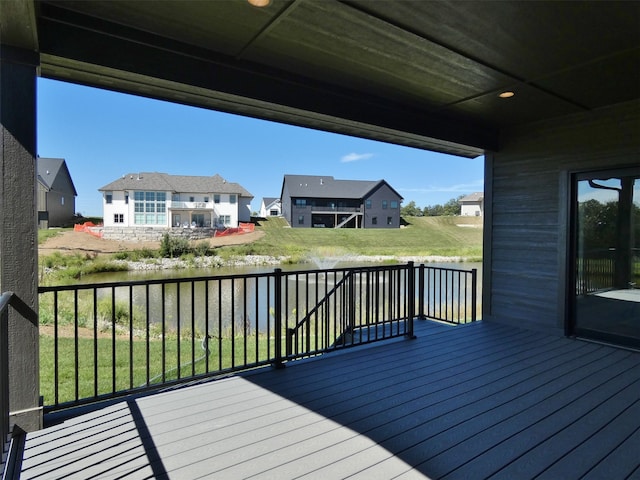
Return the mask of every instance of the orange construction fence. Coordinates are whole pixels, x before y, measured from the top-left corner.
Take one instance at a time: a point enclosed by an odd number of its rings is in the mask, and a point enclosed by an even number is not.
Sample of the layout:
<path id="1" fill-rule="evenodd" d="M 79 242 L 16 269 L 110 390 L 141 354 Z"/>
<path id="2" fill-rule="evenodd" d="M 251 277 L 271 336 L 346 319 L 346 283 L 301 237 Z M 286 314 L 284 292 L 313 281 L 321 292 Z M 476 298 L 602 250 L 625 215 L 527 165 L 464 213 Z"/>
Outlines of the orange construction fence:
<path id="1" fill-rule="evenodd" d="M 74 231 L 80 232 L 84 232 L 96 237 L 102 238 L 103 234 L 102 230 L 94 230 L 97 228 L 102 227 L 102 225 L 97 225 L 91 222 L 86 222 L 82 224 L 74 224 Z"/>
<path id="2" fill-rule="evenodd" d="M 216 230 L 214 233 L 214 237 L 233 235 L 249 233 L 254 231 L 255 227 L 254 223 L 239 223 L 238 228 L 227 228 L 224 230 Z"/>

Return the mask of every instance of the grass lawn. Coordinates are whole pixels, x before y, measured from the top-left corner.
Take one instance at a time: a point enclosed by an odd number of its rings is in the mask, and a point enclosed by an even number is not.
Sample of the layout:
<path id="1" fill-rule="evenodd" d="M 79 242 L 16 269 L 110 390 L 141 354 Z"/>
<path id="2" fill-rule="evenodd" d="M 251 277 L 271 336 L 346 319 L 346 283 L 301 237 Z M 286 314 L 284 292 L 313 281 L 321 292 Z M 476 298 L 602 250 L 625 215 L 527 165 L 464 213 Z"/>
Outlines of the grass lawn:
<path id="1" fill-rule="evenodd" d="M 332 252 L 336 255 L 350 254 L 367 255 L 424 256 L 459 256 L 476 260 L 482 258 L 482 219 L 474 217 L 405 217 L 406 226 L 398 229 L 330 229 L 290 228 L 283 218 L 271 218 L 260 221 L 257 227 L 265 232 L 265 236 L 253 244 L 234 247 L 225 247 L 241 253 L 243 249 L 250 253 L 274 255 L 287 255 L 302 258 L 315 251 L 326 253 Z"/>
<path id="2" fill-rule="evenodd" d="M 56 401 L 54 358 L 54 338 L 50 335 L 40 335 L 40 392 L 44 399 L 44 405 L 50 405 L 82 399 L 138 387 L 162 383 L 163 363 L 165 375 L 164 382 L 178 379 L 178 339 L 150 340 L 148 352 L 149 360 L 147 365 L 147 347 L 144 339 L 135 339 L 131 343 L 128 338 L 117 337 L 115 341 L 115 382 L 113 375 L 112 351 L 114 344 L 112 338 L 98 338 L 95 349 L 93 338 L 77 338 L 78 363 L 76 367 L 76 345 L 73 337 L 58 338 L 58 389 Z M 208 369 L 200 341 L 180 340 L 180 378 L 228 369 L 239 365 L 255 363 L 267 360 L 267 337 L 249 336 L 246 343 L 239 337 L 232 343 L 231 339 L 211 339 Z M 95 356 L 97 356 L 97 378 L 95 372 Z M 78 386 L 74 376 L 78 370 Z M 273 355 L 273 340 L 269 348 Z M 129 361 L 131 355 L 133 362 Z"/>

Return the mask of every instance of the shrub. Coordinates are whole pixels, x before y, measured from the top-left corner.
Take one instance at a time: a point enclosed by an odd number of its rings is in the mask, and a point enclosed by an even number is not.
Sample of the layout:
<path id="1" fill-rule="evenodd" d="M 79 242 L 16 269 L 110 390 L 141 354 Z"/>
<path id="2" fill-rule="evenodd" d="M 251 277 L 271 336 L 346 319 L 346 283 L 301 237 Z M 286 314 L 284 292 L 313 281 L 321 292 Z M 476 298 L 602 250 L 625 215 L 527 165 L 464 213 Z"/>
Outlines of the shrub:
<path id="1" fill-rule="evenodd" d="M 167 258 L 172 258 L 179 257 L 184 254 L 189 252 L 190 248 L 188 240 L 180 237 L 172 237 L 168 234 L 165 234 L 162 239 L 160 247 L 160 256 Z"/>

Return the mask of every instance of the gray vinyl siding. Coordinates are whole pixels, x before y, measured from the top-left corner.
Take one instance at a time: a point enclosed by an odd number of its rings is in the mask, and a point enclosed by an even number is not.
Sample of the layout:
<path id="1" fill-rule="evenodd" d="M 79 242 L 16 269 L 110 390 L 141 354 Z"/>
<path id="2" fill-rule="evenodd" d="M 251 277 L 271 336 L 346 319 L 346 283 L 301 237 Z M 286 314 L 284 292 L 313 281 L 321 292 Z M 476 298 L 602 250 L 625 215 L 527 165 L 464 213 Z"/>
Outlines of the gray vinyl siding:
<path id="1" fill-rule="evenodd" d="M 400 224 L 400 205 L 401 199 L 387 184 L 383 184 L 372 192 L 362 201 L 365 206 L 364 217 L 364 228 L 399 228 Z M 390 205 L 392 200 L 398 202 L 398 208 L 392 209 Z M 393 220 L 392 226 L 387 224 L 387 219 L 390 215 Z M 371 208 L 366 208 L 366 200 L 371 200 Z M 383 210 L 382 205 L 383 200 L 387 202 L 387 208 Z M 374 217 L 377 218 L 377 224 L 372 223 Z"/>
<path id="2" fill-rule="evenodd" d="M 500 152 L 487 155 L 486 164 L 485 205 L 486 209 L 485 228 L 483 318 L 516 324 L 521 326 L 563 334 L 567 315 L 567 260 L 569 253 L 569 191 L 571 174 L 579 171 L 639 165 L 640 161 L 640 102 L 633 102 L 614 107 L 519 128 L 504 132 Z"/>

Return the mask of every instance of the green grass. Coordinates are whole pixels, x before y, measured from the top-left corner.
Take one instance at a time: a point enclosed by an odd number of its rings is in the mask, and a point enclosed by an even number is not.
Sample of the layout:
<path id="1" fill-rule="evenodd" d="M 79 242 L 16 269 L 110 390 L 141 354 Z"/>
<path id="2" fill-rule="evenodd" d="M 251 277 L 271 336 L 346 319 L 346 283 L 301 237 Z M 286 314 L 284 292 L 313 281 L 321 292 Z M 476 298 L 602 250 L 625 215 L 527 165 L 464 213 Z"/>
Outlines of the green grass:
<path id="1" fill-rule="evenodd" d="M 38 244 L 42 244 L 44 242 L 48 239 L 56 236 L 63 232 L 73 230 L 70 228 L 58 228 L 54 229 L 38 229 Z"/>
<path id="2" fill-rule="evenodd" d="M 370 255 L 419 256 L 458 256 L 477 259 L 482 257 L 482 228 L 459 227 L 458 224 L 477 224 L 480 220 L 473 217 L 407 217 L 405 227 L 398 229 L 308 229 L 290 228 L 284 219 L 276 218 L 261 220 L 257 230 L 265 231 L 265 236 L 252 244 L 228 248 L 240 254 L 248 253 L 291 256 L 295 258 L 304 258 L 317 251 L 324 252 L 333 252 L 337 255 L 349 254 Z"/>
<path id="3" fill-rule="evenodd" d="M 85 398 L 95 397 L 94 380 L 98 383 L 97 395 L 101 395 L 147 385 L 147 351 L 145 339 L 135 339 L 131 343 L 127 338 L 115 337 L 115 390 L 114 386 L 112 354 L 113 342 L 111 338 L 98 338 L 96 351 L 98 368 L 96 378 L 94 366 L 94 338 L 78 338 L 78 365 L 76 365 L 75 343 L 73 338 L 62 337 L 58 339 L 58 392 L 57 403 L 63 403 Z M 257 337 L 258 348 L 256 353 L 256 337 L 252 336 L 247 339 L 246 349 L 242 338 L 236 338 L 233 347 L 230 339 L 222 339 L 219 346 L 217 339 L 210 339 L 209 373 L 230 368 L 246 363 L 253 363 L 267 360 L 267 338 L 262 336 Z M 44 399 L 44 405 L 52 405 L 56 404 L 54 358 L 54 337 L 50 335 L 40 335 L 40 391 Z M 200 341 L 196 340 L 192 350 L 191 340 L 181 339 L 180 344 L 180 352 L 181 378 L 207 373 Z M 149 383 L 158 385 L 162 383 L 163 359 L 162 354 L 163 342 L 157 339 L 149 341 Z M 164 369 L 166 373 L 165 381 L 177 380 L 178 342 L 176 338 L 166 337 L 164 344 L 165 352 Z M 74 372 L 78 370 L 78 389 L 77 393 Z M 131 348 L 133 353 L 133 363 L 129 362 Z M 192 364 L 192 351 L 195 358 L 199 360 Z M 272 353 L 274 349 L 272 340 L 270 348 Z M 133 378 L 129 366 L 133 365 Z"/>

